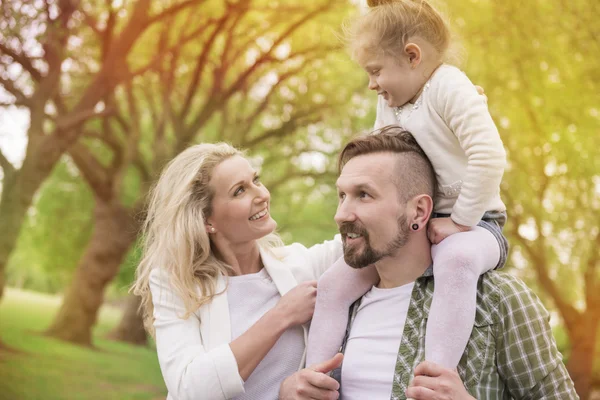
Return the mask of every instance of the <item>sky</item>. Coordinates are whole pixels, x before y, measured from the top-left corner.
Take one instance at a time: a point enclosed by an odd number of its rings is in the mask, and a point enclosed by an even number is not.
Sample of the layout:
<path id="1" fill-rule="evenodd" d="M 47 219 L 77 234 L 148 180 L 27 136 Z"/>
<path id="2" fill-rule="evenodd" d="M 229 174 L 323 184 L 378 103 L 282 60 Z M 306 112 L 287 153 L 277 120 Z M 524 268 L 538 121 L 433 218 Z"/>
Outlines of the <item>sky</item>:
<path id="1" fill-rule="evenodd" d="M 18 109 L 15 107 L 0 107 L 0 149 L 9 161 L 18 168 L 21 164 L 24 157 L 27 143 L 27 136 L 26 134 L 29 123 L 29 113 L 24 109 Z"/>

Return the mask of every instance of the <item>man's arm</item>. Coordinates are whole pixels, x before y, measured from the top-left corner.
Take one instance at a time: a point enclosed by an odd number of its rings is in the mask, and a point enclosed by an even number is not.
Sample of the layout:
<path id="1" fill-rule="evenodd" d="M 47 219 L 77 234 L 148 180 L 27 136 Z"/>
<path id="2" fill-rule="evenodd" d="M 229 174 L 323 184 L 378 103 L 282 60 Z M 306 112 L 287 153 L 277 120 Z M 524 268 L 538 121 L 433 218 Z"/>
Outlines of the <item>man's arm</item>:
<path id="1" fill-rule="evenodd" d="M 579 399 L 571 379 L 562 360 L 562 354 L 558 351 L 549 322 L 550 317 L 548 312 L 539 299 L 524 283 L 517 279 L 503 274 L 500 279 L 500 289 L 503 296 L 499 304 L 500 322 L 497 327 L 496 338 L 497 363 L 499 372 L 513 398 L 518 399 L 547 399 L 566 400 Z"/>

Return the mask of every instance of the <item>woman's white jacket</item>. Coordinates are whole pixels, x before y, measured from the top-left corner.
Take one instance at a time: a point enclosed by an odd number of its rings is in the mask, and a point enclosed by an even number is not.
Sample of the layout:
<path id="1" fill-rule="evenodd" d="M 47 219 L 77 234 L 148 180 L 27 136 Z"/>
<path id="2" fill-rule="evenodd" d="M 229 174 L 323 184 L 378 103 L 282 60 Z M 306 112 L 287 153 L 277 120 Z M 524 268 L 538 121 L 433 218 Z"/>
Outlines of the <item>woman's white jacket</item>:
<path id="1" fill-rule="evenodd" d="M 231 341 L 231 331 L 227 292 L 215 296 L 212 302 L 203 306 L 185 320 L 179 317 L 185 314 L 183 302 L 171 288 L 168 277 L 163 269 L 157 268 L 152 271 L 150 278 L 150 286 L 154 308 L 157 354 L 164 379 L 169 393 L 168 400 L 221 400 L 230 399 L 244 392 L 244 383 L 239 373 L 236 361 L 229 345 Z M 318 279 L 326 269 L 342 255 L 342 245 L 339 235 L 332 240 L 307 248 L 300 244 L 294 244 L 276 249 L 271 252 L 261 249 L 261 255 L 264 266 L 282 296 L 300 282 Z M 217 283 L 217 294 L 226 288 L 226 279 L 220 276 Z M 307 327 L 304 326 L 305 345 L 307 337 Z M 303 367 L 305 354 L 299 367 Z"/>

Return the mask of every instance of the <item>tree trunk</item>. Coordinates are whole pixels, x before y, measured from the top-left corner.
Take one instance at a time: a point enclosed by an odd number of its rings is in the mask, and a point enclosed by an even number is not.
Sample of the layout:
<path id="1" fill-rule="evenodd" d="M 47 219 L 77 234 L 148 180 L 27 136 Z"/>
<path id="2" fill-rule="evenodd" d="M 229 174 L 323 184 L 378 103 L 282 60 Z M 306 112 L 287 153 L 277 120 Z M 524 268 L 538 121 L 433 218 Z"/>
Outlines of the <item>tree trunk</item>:
<path id="1" fill-rule="evenodd" d="M 567 364 L 567 368 L 572 379 L 575 385 L 576 390 L 581 400 L 586 400 L 590 399 L 592 378 L 594 354 L 598 329 L 598 322 L 591 311 L 582 315 L 582 317 L 574 330 L 570 332 L 571 353 Z"/>
<path id="2" fill-rule="evenodd" d="M 55 164 L 53 154 L 38 154 L 38 157 L 45 158 L 44 163 L 30 162 L 26 157 L 21 170 L 5 171 L 2 183 L 2 193 L 0 199 L 0 299 L 2 299 L 6 282 L 5 272 L 10 257 L 16 246 L 27 212 L 33 201 L 34 196 L 41 184 L 48 176 Z"/>
<path id="3" fill-rule="evenodd" d="M 25 216 L 28 205 L 24 205 L 20 200 L 20 194 L 19 173 L 6 174 L 3 180 L 2 195 L 0 202 L 0 299 L 2 298 L 5 285 L 5 273 L 9 258 L 16 245 Z"/>
<path id="4" fill-rule="evenodd" d="M 141 304 L 141 297 L 133 295 L 129 295 L 127 299 L 125 310 L 122 318 L 118 327 L 108 334 L 108 338 L 115 340 L 130 343 L 136 345 L 145 346 L 147 343 L 147 335 L 143 323 L 143 317 L 139 308 Z"/>
<path id="5" fill-rule="evenodd" d="M 92 329 L 96 322 L 98 311 L 104 300 L 104 291 L 107 284 L 115 277 L 124 258 L 135 239 L 137 232 L 134 219 L 129 210 L 119 204 L 117 199 L 107 202 L 100 198 L 96 198 L 94 217 L 95 224 L 92 237 L 80 261 L 70 285 L 66 291 L 63 303 L 55 319 L 47 331 L 47 335 L 82 345 L 91 346 L 91 335 Z"/>

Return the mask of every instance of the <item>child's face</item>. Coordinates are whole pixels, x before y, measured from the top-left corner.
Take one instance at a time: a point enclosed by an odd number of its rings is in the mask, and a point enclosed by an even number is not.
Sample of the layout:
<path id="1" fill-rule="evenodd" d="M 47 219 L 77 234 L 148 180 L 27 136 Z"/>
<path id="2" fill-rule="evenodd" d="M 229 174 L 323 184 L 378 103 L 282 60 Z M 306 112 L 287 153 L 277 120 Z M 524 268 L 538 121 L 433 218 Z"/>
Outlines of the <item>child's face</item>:
<path id="1" fill-rule="evenodd" d="M 382 55 L 369 59 L 363 66 L 369 77 L 369 89 L 374 90 L 385 99 L 389 107 L 398 107 L 410 102 L 414 102 L 420 90 L 424 83 L 422 73 L 419 68 L 411 68 L 407 57 L 402 57 L 399 59 L 390 55 Z"/>

